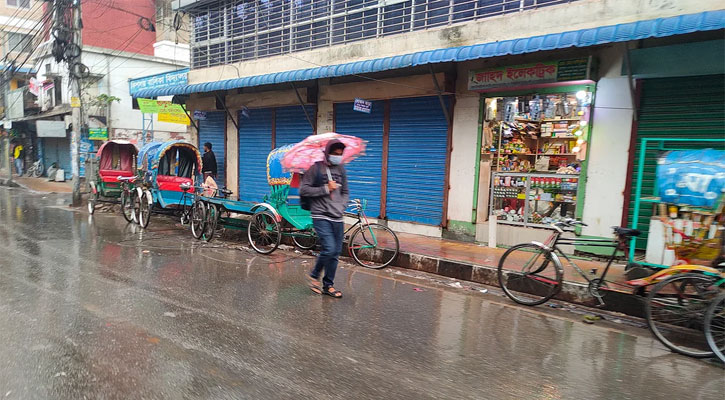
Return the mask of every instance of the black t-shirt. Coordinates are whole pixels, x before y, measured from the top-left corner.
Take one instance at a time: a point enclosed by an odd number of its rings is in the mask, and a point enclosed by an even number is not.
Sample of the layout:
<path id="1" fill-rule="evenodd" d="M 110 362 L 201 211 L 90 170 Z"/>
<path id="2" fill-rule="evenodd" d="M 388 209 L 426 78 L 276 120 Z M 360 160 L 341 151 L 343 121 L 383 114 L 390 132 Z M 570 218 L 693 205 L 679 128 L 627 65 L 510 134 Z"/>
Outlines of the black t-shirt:
<path id="1" fill-rule="evenodd" d="M 204 153 L 202 159 L 202 172 L 210 172 L 213 176 L 217 176 L 217 163 L 216 158 L 212 150 Z"/>

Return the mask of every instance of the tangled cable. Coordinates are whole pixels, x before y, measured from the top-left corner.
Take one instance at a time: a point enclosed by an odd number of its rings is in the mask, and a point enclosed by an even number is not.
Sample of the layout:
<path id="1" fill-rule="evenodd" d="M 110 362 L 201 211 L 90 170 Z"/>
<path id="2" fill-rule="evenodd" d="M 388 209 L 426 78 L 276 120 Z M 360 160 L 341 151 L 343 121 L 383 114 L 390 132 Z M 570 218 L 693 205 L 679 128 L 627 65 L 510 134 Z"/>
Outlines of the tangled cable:
<path id="1" fill-rule="evenodd" d="M 54 39 L 52 51 L 52 54 L 57 63 L 64 61 L 69 65 L 69 73 L 73 78 L 78 79 L 86 78 L 90 76 L 90 69 L 80 61 L 81 51 L 80 45 L 74 42 L 75 32 L 73 28 L 73 10 L 76 6 L 73 0 L 56 0 L 54 5 L 56 17 L 51 33 Z"/>

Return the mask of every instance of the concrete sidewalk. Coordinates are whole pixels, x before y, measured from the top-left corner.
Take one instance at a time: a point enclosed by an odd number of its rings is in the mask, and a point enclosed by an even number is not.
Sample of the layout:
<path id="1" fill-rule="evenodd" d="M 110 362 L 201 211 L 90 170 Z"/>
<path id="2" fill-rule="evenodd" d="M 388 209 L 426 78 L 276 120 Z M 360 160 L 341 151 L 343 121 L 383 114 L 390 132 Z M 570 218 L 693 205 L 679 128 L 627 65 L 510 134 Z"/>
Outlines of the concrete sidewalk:
<path id="1" fill-rule="evenodd" d="M 72 193 L 72 186 L 71 181 L 60 182 L 50 181 L 45 177 L 38 178 L 30 177 L 21 177 L 13 176 L 12 181 L 5 180 L 0 183 L 0 185 L 7 186 L 18 186 L 35 192 L 56 193 Z M 12 182 L 16 185 L 14 185 L 8 182 Z"/>
<path id="2" fill-rule="evenodd" d="M 490 248 L 482 245 L 410 234 L 398 233 L 400 244 L 400 253 L 393 265 L 398 267 L 422 271 L 461 280 L 495 286 L 499 286 L 497 274 L 498 262 L 507 249 L 500 248 Z M 564 283 L 561 292 L 555 297 L 560 300 L 591 306 L 599 304 L 587 291 L 587 281 L 563 259 L 562 261 L 564 268 Z M 602 309 L 638 316 L 643 316 L 641 300 L 625 287 L 611 287 L 604 298 L 606 305 Z M 587 274 L 595 268 L 598 277 L 606 266 L 606 263 L 580 257 L 576 257 L 572 260 Z M 615 264 L 610 269 L 607 276 L 608 281 L 623 283 L 625 280 L 623 264 Z M 589 274 L 590 279 L 596 277 Z"/>

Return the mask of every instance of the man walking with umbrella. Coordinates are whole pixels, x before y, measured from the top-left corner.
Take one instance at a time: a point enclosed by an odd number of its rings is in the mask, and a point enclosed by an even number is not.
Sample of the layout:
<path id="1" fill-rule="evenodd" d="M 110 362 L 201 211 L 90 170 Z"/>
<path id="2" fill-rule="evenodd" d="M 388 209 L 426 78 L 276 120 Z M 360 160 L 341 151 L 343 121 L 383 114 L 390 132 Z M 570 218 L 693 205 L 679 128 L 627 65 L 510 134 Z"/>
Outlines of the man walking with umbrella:
<path id="1" fill-rule="evenodd" d="M 324 160 L 313 164 L 304 174 L 300 184 L 300 195 L 308 201 L 314 228 L 322 248 L 315 265 L 309 275 L 310 287 L 315 293 L 328 295 L 335 298 L 342 298 L 342 293 L 334 288 L 334 279 L 344 240 L 344 229 L 343 214 L 349 200 L 348 182 L 345 169 L 343 165 L 343 154 L 346 146 L 340 140 L 330 140 L 326 145 L 324 152 L 325 156 Z M 324 269 L 321 289 L 319 285 L 319 280 Z"/>

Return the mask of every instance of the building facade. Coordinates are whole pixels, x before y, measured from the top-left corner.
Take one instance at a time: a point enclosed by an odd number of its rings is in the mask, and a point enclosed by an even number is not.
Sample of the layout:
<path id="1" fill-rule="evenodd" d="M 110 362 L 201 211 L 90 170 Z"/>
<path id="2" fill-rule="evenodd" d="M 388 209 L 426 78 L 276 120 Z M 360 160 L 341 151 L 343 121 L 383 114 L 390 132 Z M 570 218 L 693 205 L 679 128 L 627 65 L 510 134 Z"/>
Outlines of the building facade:
<path id="1" fill-rule="evenodd" d="M 81 165 L 85 156 L 97 149 L 101 142 L 90 138 L 88 132 L 101 130 L 101 137 L 125 139 L 135 142 L 143 142 L 144 119 L 129 93 L 129 80 L 142 76 L 188 68 L 188 44 L 180 42 L 163 43 L 166 37 L 166 31 L 174 29 L 159 18 L 162 24 L 157 27 L 156 8 L 153 3 L 136 0 L 123 0 L 115 3 L 87 2 L 82 5 L 83 27 L 82 31 L 83 51 L 79 61 L 87 67 L 81 81 L 81 103 L 84 126 L 82 132 Z M 73 101 L 71 97 L 69 70 L 65 61 L 58 62 L 53 54 L 53 37 L 49 33 L 50 19 L 46 18 L 42 35 L 37 36 L 37 43 L 27 64 L 32 71 L 32 84 L 21 85 L 18 90 L 27 100 L 25 106 L 6 118 L 16 131 L 20 132 L 33 150 L 27 156 L 32 159 L 41 158 L 46 167 L 55 163 L 71 177 L 70 116 Z M 158 138 L 187 138 L 187 127 L 182 124 L 155 122 Z"/>
<path id="2" fill-rule="evenodd" d="M 633 154 L 645 128 L 635 123 L 645 110 L 639 103 L 657 95 L 658 79 L 670 79 L 678 87 L 723 82 L 722 36 L 725 23 L 723 4 L 690 0 L 663 3 L 644 0 L 406 1 L 348 0 L 298 1 L 181 1 L 177 7 L 188 15 L 191 28 L 191 68 L 187 85 L 138 92 L 137 97 L 175 96 L 205 117 L 191 131 L 195 142 L 221 142 L 226 186 L 246 200 L 260 200 L 266 190 L 265 157 L 272 148 L 297 141 L 310 134 L 331 131 L 356 135 L 368 140 L 367 154 L 349 165 L 352 196 L 367 198 L 370 213 L 397 230 L 437 236 L 448 236 L 510 244 L 547 235 L 540 227 L 564 217 L 582 218 L 587 224 L 584 235 L 611 237 L 610 227 L 627 221 Z M 722 134 L 721 112 L 716 111 L 703 121 L 711 135 Z M 655 52 L 670 64 L 649 63 L 648 52 Z M 688 57 L 699 57 L 700 63 L 687 62 Z M 695 94 L 691 101 L 704 101 Z"/>

